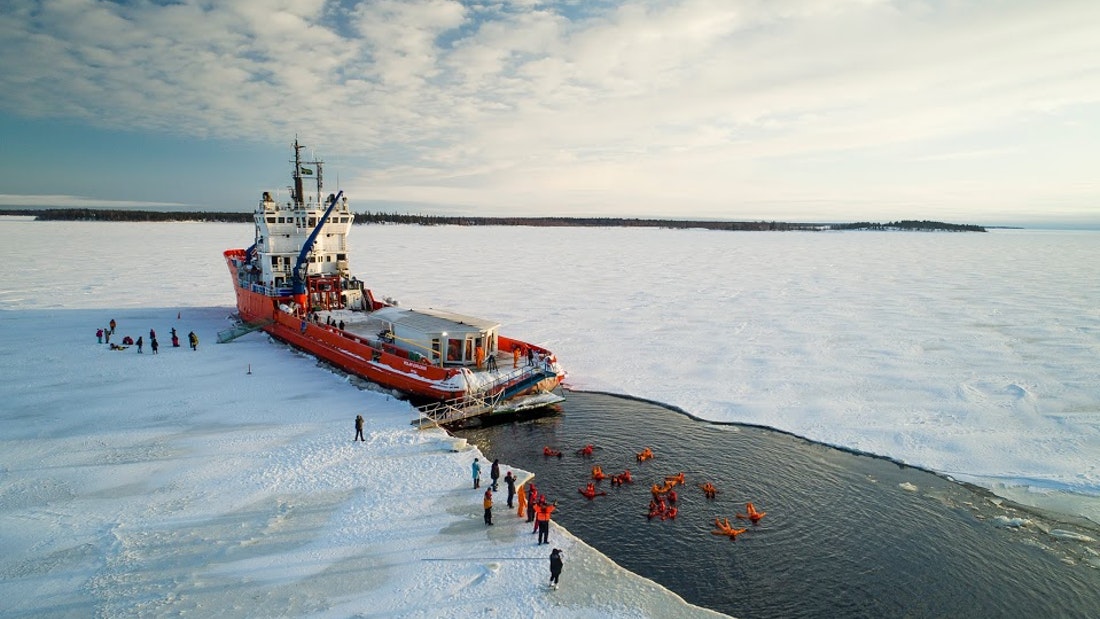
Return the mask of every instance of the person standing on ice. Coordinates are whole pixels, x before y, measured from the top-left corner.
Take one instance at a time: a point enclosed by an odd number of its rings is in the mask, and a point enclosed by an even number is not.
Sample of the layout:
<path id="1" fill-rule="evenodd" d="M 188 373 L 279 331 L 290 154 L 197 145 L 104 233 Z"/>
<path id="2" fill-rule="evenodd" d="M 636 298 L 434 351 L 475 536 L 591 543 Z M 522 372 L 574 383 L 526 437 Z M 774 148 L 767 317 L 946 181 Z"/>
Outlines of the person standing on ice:
<path id="1" fill-rule="evenodd" d="M 494 460 L 491 466 L 490 473 L 492 483 L 491 486 L 494 492 L 498 490 L 498 482 L 500 475 L 499 459 L 494 459 Z"/>
<path id="2" fill-rule="evenodd" d="M 175 328 L 173 327 L 171 330 L 171 341 L 173 347 L 179 347 L 179 339 Z"/>
<path id="3" fill-rule="evenodd" d="M 365 442 L 364 435 L 363 436 L 364 419 L 361 415 L 357 415 L 355 420 L 355 424 L 356 434 L 354 441 L 361 441 Z"/>
<path id="4" fill-rule="evenodd" d="M 550 555 L 550 587 L 556 590 L 558 587 L 558 580 L 563 567 L 563 562 L 561 550 L 554 548 Z"/>
<path id="5" fill-rule="evenodd" d="M 150 343 L 151 348 L 153 355 L 158 354 L 159 344 L 156 338 L 152 337 Z"/>
<path id="6" fill-rule="evenodd" d="M 492 507 L 493 503 L 492 498 L 492 489 L 488 488 L 485 493 L 483 498 L 484 516 L 484 521 L 486 525 L 492 525 Z"/>
<path id="7" fill-rule="evenodd" d="M 480 486 L 480 474 L 481 466 L 478 458 L 475 458 L 472 464 L 471 468 L 472 472 L 473 484 L 474 489 L 478 489 Z"/>
<path id="8" fill-rule="evenodd" d="M 549 524 L 552 512 L 556 509 L 556 501 L 552 504 L 547 504 L 545 496 L 540 499 L 539 505 L 536 508 L 536 519 L 538 530 L 538 539 L 537 544 L 548 544 L 548 538 Z"/>
<path id="9" fill-rule="evenodd" d="M 530 523 L 535 521 L 535 508 L 537 504 L 538 494 L 535 484 L 533 482 L 529 484 L 527 503 L 527 517 L 526 522 Z"/>
<path id="10" fill-rule="evenodd" d="M 112 335 L 115 331 L 116 325 L 116 321 L 112 318 L 109 323 L 110 334 L 111 333 Z"/>
<path id="11" fill-rule="evenodd" d="M 516 488 L 515 486 L 516 478 L 511 471 L 508 471 L 504 478 L 508 490 L 507 501 L 507 507 L 511 509 L 513 506 L 513 500 L 516 494 Z"/>
<path id="12" fill-rule="evenodd" d="M 190 346 L 192 350 L 197 350 L 198 338 L 196 334 L 192 330 L 188 336 Z"/>
<path id="13" fill-rule="evenodd" d="M 98 343 L 103 343 L 103 334 L 104 332 L 102 328 L 98 329 L 96 333 Z"/>
<path id="14" fill-rule="evenodd" d="M 143 348 L 143 340 L 142 336 L 139 336 L 139 337 L 136 342 L 136 343 L 138 350 L 137 352 L 140 354 L 143 353 L 142 346 Z"/>

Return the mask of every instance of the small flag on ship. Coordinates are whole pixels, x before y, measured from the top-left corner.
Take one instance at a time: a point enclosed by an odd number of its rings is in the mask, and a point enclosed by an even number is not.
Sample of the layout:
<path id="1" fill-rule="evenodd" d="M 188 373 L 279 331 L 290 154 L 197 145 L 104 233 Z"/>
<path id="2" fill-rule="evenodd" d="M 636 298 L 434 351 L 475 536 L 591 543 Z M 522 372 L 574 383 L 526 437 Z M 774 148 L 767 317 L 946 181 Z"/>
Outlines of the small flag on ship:
<path id="1" fill-rule="evenodd" d="M 301 167 L 301 174 L 306 175 L 311 175 L 313 174 L 313 170 L 311 168 Z"/>

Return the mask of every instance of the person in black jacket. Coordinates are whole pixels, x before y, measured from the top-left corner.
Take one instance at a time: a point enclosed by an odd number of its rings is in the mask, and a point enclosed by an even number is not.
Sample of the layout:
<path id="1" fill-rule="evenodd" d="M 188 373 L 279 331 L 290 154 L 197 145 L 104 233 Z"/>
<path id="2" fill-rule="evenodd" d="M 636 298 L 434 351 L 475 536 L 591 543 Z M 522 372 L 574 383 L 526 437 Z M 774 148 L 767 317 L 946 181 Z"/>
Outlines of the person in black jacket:
<path id="1" fill-rule="evenodd" d="M 504 478 L 508 490 L 507 503 L 508 508 L 513 508 L 513 501 L 516 494 L 516 488 L 515 486 L 516 478 L 511 471 L 508 471 Z"/>
<path id="2" fill-rule="evenodd" d="M 563 567 L 562 555 L 560 549 L 552 549 L 550 556 L 550 587 L 554 589 L 558 589 L 558 580 Z"/>
<path id="3" fill-rule="evenodd" d="M 490 473 L 492 490 L 495 492 L 498 491 L 498 482 L 500 475 L 499 459 L 495 459 L 492 464 Z"/>

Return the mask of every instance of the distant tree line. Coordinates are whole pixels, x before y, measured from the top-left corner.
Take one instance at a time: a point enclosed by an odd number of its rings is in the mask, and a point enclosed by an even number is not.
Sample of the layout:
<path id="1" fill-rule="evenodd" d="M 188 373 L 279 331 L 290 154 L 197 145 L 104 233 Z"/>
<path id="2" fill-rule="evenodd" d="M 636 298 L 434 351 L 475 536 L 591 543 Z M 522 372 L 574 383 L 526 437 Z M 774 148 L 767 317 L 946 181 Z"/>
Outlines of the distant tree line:
<path id="1" fill-rule="evenodd" d="M 62 208 L 58 209 L 22 210 L 2 210 L 0 214 L 11 215 L 33 215 L 39 221 L 102 221 L 125 222 L 169 222 L 186 221 L 209 222 L 244 223 L 253 222 L 253 214 L 247 213 L 197 211 L 177 211 L 169 212 L 113 209 Z"/>
<path id="2" fill-rule="evenodd" d="M 844 224 L 834 224 L 829 227 L 835 230 L 923 230 L 946 231 L 979 232 L 987 232 L 986 228 L 981 226 L 965 224 L 955 224 L 924 220 L 904 220 L 896 222 L 884 223 L 859 222 Z"/>
<path id="3" fill-rule="evenodd" d="M 910 230 L 986 232 L 981 226 L 928 221 L 906 220 L 888 223 L 861 222 L 842 224 L 818 224 L 771 221 L 742 222 L 601 217 L 582 218 L 572 217 L 492 217 L 446 216 L 362 212 L 354 214 L 354 224 L 394 224 L 470 226 L 595 227 L 632 227 L 750 231 L 843 230 Z M 114 209 L 56 208 L 52 209 L 9 209 L 0 211 L 2 215 L 32 216 L 41 221 L 175 222 L 180 221 L 251 223 L 254 219 L 253 213 L 194 211 L 173 211 L 169 212 Z"/>
<path id="4" fill-rule="evenodd" d="M 354 223 L 394 223 L 424 225 L 487 226 L 579 227 L 629 227 L 688 228 L 701 228 L 719 230 L 820 230 L 824 225 L 781 222 L 742 222 L 599 217 L 584 218 L 570 217 L 486 217 L 418 215 L 364 212 L 356 214 Z"/>

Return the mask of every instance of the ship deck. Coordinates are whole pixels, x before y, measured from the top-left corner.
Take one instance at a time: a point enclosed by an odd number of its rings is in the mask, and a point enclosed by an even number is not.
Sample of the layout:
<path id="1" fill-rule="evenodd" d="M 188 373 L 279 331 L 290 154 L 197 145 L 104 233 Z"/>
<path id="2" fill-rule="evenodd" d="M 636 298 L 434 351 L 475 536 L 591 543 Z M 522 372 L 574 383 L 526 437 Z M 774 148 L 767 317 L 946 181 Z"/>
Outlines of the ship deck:
<path id="1" fill-rule="evenodd" d="M 320 310 L 317 314 L 321 323 L 327 324 L 330 319 L 337 324 L 344 321 L 344 330 L 367 340 L 374 344 L 380 345 L 384 343 L 380 336 L 388 327 L 388 323 L 368 312 L 345 310 Z M 527 367 L 527 361 L 521 358 L 517 365 L 511 353 L 498 352 L 492 355 L 494 363 L 490 363 L 487 357 L 486 364 L 481 368 L 464 364 L 447 364 L 447 367 L 465 367 L 472 375 L 473 381 L 477 384 L 488 384 L 502 381 L 518 370 Z"/>

